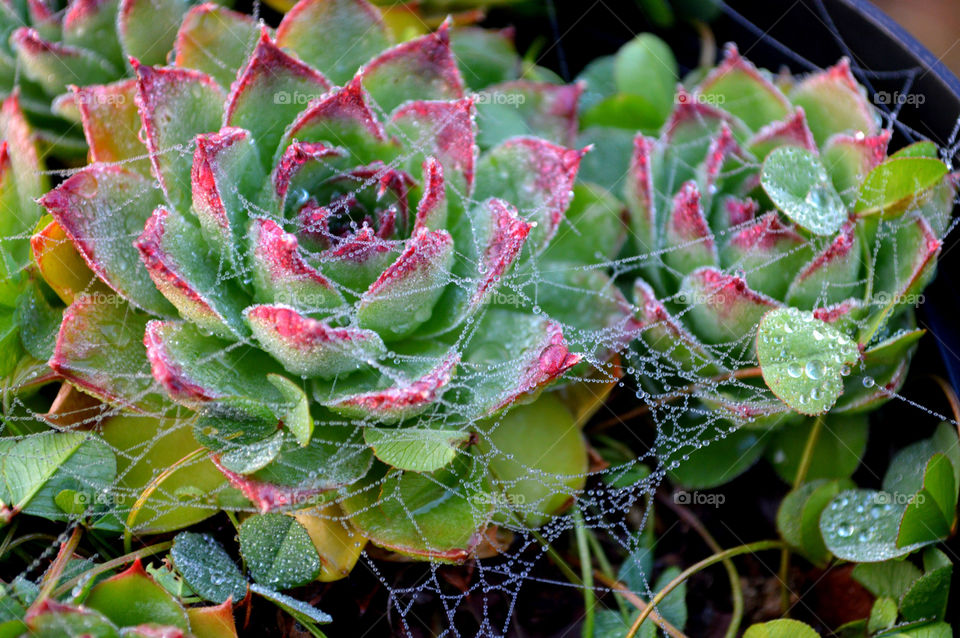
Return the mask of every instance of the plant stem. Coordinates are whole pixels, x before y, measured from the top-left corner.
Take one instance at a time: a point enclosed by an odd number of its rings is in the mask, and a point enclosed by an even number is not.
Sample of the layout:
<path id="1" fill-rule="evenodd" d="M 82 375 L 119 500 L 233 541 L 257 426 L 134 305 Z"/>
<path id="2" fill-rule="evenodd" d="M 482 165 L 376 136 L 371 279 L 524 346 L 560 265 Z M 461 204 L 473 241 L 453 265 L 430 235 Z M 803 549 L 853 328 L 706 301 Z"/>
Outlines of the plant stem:
<path id="1" fill-rule="evenodd" d="M 803 452 L 797 471 L 793 481 L 793 487 L 796 488 L 805 482 L 812 461 L 813 453 L 823 427 L 824 419 L 823 414 L 817 416 L 809 434 Z"/>
<path id="2" fill-rule="evenodd" d="M 725 638 L 735 638 L 738 634 L 744 611 L 744 603 L 743 594 L 738 572 L 732 560 L 728 558 L 722 561 L 730 582 L 732 605 L 731 619 L 725 634 Z M 687 508 L 678 504 L 658 493 L 658 499 L 699 534 L 711 551 L 719 554 L 723 549 L 693 512 Z"/>
<path id="3" fill-rule="evenodd" d="M 69 538 L 60 546 L 58 554 L 56 558 L 43 576 L 41 587 L 37 597 L 32 604 L 30 608 L 35 608 L 49 597 L 78 545 L 82 534 L 82 527 L 79 525 L 75 525 Z"/>
<path id="4" fill-rule="evenodd" d="M 608 560 L 597 536 L 592 530 L 587 529 L 587 536 L 594 555 L 600 566 L 600 572 L 610 581 L 616 581 L 612 566 Z M 622 615 L 626 616 L 628 610 L 622 598 L 617 595 L 615 598 L 620 609 Z"/>
<path id="5" fill-rule="evenodd" d="M 593 587 L 593 572 L 591 555 L 582 514 L 579 507 L 575 507 L 572 512 L 579 557 L 581 564 L 581 577 L 583 585 L 585 612 L 582 634 L 583 638 L 593 638 L 596 598 Z"/>
<path id="6" fill-rule="evenodd" d="M 549 557 L 571 583 L 577 586 L 583 586 L 583 581 L 563 558 L 541 534 L 537 530 L 531 529 L 530 533 L 540 544 L 544 549 Z"/>
<path id="7" fill-rule="evenodd" d="M 637 610 L 642 611 L 648 608 L 648 604 L 633 592 L 624 584 L 595 570 L 594 576 L 597 580 L 616 592 L 621 596 L 632 604 Z M 684 633 L 664 619 L 654 610 L 651 614 L 650 619 L 662 629 L 665 633 L 673 638 L 688 638 Z"/>
<path id="8" fill-rule="evenodd" d="M 777 540 L 766 540 L 747 544 L 728 549 L 700 561 L 682 572 L 655 595 L 647 607 L 640 614 L 630 628 L 625 638 L 634 638 L 641 625 L 664 599 L 668 595 L 688 578 L 692 575 L 712 565 L 738 555 L 772 549 L 783 548 L 784 542 Z"/>
<path id="9" fill-rule="evenodd" d="M 564 574 L 571 583 L 577 586 L 583 586 L 583 581 L 563 558 L 537 530 L 531 529 L 530 533 L 542 546 L 551 560 Z M 646 603 L 636 596 L 624 585 L 610 579 L 598 577 L 596 572 L 591 572 L 598 580 L 619 591 L 629 600 L 642 610 L 646 608 Z M 674 638 L 687 638 L 684 634 L 660 616 L 657 612 L 653 611 L 649 618 L 668 634 Z"/>
<path id="10" fill-rule="evenodd" d="M 132 530 L 134 522 L 146 501 L 159 486 L 177 470 L 206 452 L 206 448 L 197 448 L 165 469 L 152 480 L 145 488 L 134 504 L 131 508 L 126 520 L 124 532 L 124 551 L 128 553 L 131 552 L 132 540 Z"/>
<path id="11" fill-rule="evenodd" d="M 102 573 L 124 565 L 138 559 L 144 558 L 159 553 L 168 549 L 172 546 L 172 541 L 164 541 L 126 554 L 106 562 L 100 564 L 69 580 L 53 592 L 54 597 L 58 597 L 68 592 L 83 579 L 87 578 L 91 580 L 96 576 Z"/>
<path id="12" fill-rule="evenodd" d="M 8 553 L 13 551 L 20 546 L 29 542 L 34 541 L 56 542 L 58 537 L 52 534 L 40 533 L 32 533 L 14 539 L 7 544 L 0 553 L 0 560 Z"/>
<path id="13" fill-rule="evenodd" d="M 824 415 L 818 415 L 815 420 L 807 439 L 797 471 L 792 486 L 794 490 L 805 482 L 812 461 L 813 453 L 823 427 Z M 789 612 L 790 605 L 789 572 L 790 568 L 791 554 L 789 547 L 784 547 L 781 553 L 780 567 L 778 573 L 778 577 L 781 583 L 781 612 L 785 615 Z"/>

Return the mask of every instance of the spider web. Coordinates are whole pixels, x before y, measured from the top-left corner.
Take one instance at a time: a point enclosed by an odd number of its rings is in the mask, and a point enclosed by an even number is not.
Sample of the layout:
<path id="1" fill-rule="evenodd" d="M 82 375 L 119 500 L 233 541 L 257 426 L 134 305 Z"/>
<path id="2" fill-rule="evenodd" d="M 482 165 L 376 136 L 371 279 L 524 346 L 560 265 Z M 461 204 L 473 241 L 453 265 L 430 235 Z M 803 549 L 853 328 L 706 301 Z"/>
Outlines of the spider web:
<path id="1" fill-rule="evenodd" d="M 685 372 L 679 361 L 634 346 L 623 352 L 623 379 L 604 353 L 619 349 L 624 335 L 610 330 L 587 331 L 571 325 L 563 325 L 564 335 L 587 345 L 588 374 L 565 378 L 563 384 L 577 384 L 601 397 L 606 385 L 615 385 L 612 400 L 598 411 L 584 431 L 591 442 L 610 424 L 634 438 L 619 442 L 631 448 L 635 458 L 618 462 L 594 463 L 584 477 L 554 476 L 530 466 L 520 480 L 503 482 L 506 489 L 525 481 L 539 482 L 546 489 L 543 500 L 519 503 L 495 499 L 492 513 L 486 503 L 477 503 L 477 517 L 498 518 L 502 543 L 497 554 L 471 560 L 468 574 L 457 588 L 450 585 L 450 567 L 426 562 L 414 577 L 398 578 L 392 562 L 384 561 L 382 553 L 368 546 L 355 567 L 386 590 L 388 624 L 405 635 L 426 635 L 428 626 L 439 636 L 469 635 L 463 628 L 463 616 L 478 608 L 481 613 L 470 621 L 471 631 L 483 636 L 524 635 L 517 627 L 521 592 L 558 592 L 581 598 L 583 585 L 543 567 L 553 559 L 552 552 L 569 546 L 579 524 L 602 539 L 607 552 L 635 565 L 634 594 L 647 601 L 653 594 L 654 573 L 648 573 L 642 555 L 647 551 L 643 532 L 651 526 L 654 498 L 669 474 L 699 450 L 723 440 L 743 425 L 730 420 L 730 413 L 707 408 L 700 398 L 722 392 L 734 394 L 743 401 L 769 401 L 769 395 L 756 385 L 736 378 L 706 378 L 699 371 Z M 165 429 L 145 438 L 138 445 L 113 450 L 125 468 L 102 497 L 109 502 L 129 502 L 141 495 L 120 485 L 126 475 L 171 431 Z M 900 93 L 909 95 L 921 70 L 916 68 L 895 72 L 876 72 L 858 65 L 822 3 L 817 10 L 853 63 L 854 74 L 872 95 L 874 81 L 900 82 Z M 508 276 L 500 286 L 530 308 L 538 307 L 540 290 L 557 284 L 542 272 L 534 256 L 530 268 Z M 615 282 L 632 282 L 641 264 L 654 263 L 665 268 L 662 250 L 577 268 L 611 273 Z M 36 582 L 83 516 L 74 516 L 52 541 L 20 570 L 18 579 Z M 6 407 L 5 432 L 20 440 L 41 434 L 28 434 L 42 415 L 19 398 Z M 751 347 L 752 333 L 738 340 L 709 346 L 710 353 L 740 369 L 756 365 Z M 470 432 L 474 423 L 457 415 L 457 405 L 446 398 L 416 420 Z M 509 363 L 500 369 L 464 364 L 453 379 L 447 397 L 469 389 L 475 380 L 510 373 Z M 517 521 L 537 514 L 557 493 L 576 497 L 576 512 L 568 510 L 535 529 Z M 104 405 L 63 412 L 59 418 L 76 419 L 93 432 L 103 421 L 122 414 L 120 409 Z M 884 127 L 912 141 L 925 136 L 899 120 L 902 104 L 878 104 Z M 184 503 L 218 512 L 217 493 L 228 488 L 226 484 L 214 493 L 194 496 L 168 492 L 162 482 L 155 490 L 171 503 Z M 790 60 L 793 73 L 812 71 L 818 66 L 767 35 L 763 40 Z M 893 392 L 889 396 L 926 420 L 953 420 L 909 398 Z M 471 446 L 460 453 L 485 469 L 494 455 L 510 452 Z M 461 353 L 476 336 L 481 317 L 465 325 L 454 346 Z M 941 152 L 949 166 L 960 148 L 960 120 Z M 409 139 L 412 154 L 399 157 L 388 166 L 394 169 L 427 145 L 425 141 Z M 361 437 L 344 446 L 343 461 L 365 449 Z M 761 36 L 760 30 L 728 6 L 726 15 Z M 625 418 L 623 412 L 638 405 L 649 406 L 642 419 Z M 716 234 L 717 245 L 746 225 L 742 223 Z M 165 149 L 161 152 L 192 156 L 193 146 Z M 425 599 L 442 619 L 423 618 Z M 345 420 L 340 424 L 358 432 L 369 423 Z M 557 236 L 579 232 L 571 224 L 562 222 Z M 174 430 L 192 428 L 189 419 L 172 420 Z M 593 583 L 598 596 L 612 593 L 609 584 Z M 70 170 L 48 171 L 57 180 L 73 174 Z M 586 488 L 572 491 L 568 485 L 583 477 Z M 375 177 L 357 186 L 357 193 L 375 184 Z M 337 617 L 336 609 L 327 608 L 321 596 L 317 606 Z M 103 238 L 108 241 L 134 241 L 135 236 Z M 680 185 L 672 183 L 663 196 L 668 199 Z M 616 291 L 611 289 L 603 300 L 616 303 Z M 331 635 L 350 633 L 335 623 Z M 609 595 L 600 607 L 617 608 Z M 757 170 L 757 165 L 743 165 L 736 170 Z M 90 484 L 86 476 L 76 475 L 79 484 Z M 957 224 L 955 219 L 943 235 L 948 236 Z M 152 521 L 136 519 L 138 529 Z M 522 216 L 532 216 L 539 211 L 522 210 Z M 572 626 L 563 636 L 580 632 Z M 152 378 L 146 368 L 140 378 Z M 199 465 L 202 457 L 184 465 Z M 382 122 L 389 115 L 379 109 Z M 256 514 L 254 507 L 239 510 Z M 756 268 L 777 267 L 773 262 Z M 231 274 L 225 267 L 219 277 Z M 380 371 L 394 374 L 386 365 Z M 89 558 L 104 559 L 103 553 Z"/>

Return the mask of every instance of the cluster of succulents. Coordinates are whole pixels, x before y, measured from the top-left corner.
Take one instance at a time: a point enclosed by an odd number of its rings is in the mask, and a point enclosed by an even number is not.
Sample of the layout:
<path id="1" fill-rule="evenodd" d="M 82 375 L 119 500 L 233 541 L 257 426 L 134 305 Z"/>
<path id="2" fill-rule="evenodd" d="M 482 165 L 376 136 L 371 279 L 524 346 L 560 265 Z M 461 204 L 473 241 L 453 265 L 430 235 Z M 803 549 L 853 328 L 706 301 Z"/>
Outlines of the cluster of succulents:
<path id="1" fill-rule="evenodd" d="M 616 339 L 627 340 L 635 323 L 624 298 L 596 264 L 614 257 L 624 240 L 619 208 L 601 193 L 584 189 L 571 208 L 577 169 L 584 151 L 518 133 L 528 121 L 561 142 L 573 135 L 577 88 L 509 78 L 523 67 L 515 58 L 494 69 L 465 55 L 460 65 L 507 83 L 474 80 L 490 94 L 524 96 L 520 119 L 483 133 L 496 101 L 467 95 L 448 27 L 394 46 L 376 9 L 362 1 L 305 0 L 291 9 L 274 33 L 262 26 L 254 49 L 244 56 L 253 20 L 222 9 L 213 29 L 192 12 L 180 29 L 173 66 L 151 66 L 132 58 L 135 78 L 73 89 L 92 161 L 38 200 L 51 218 L 33 243 L 36 268 L 67 304 L 49 363 L 60 379 L 107 404 L 147 416 L 113 416 L 102 429 L 107 442 L 123 452 L 160 432 L 165 444 L 151 446 L 146 459 L 160 465 L 179 444 L 181 455 L 195 447 L 211 454 L 177 470 L 148 505 L 94 508 L 100 527 L 134 526 L 138 532 L 162 531 L 194 522 L 218 510 L 209 463 L 258 511 L 316 509 L 324 527 L 349 527 L 359 537 L 399 552 L 456 561 L 467 557 L 503 500 L 487 493 L 523 491 L 527 511 L 495 513 L 500 524 L 537 523 L 564 506 L 585 480 L 587 456 L 576 421 L 584 416 L 570 399 L 545 396 L 500 419 L 518 401 L 528 402 L 578 363 L 585 374 L 608 359 Z M 530 441 L 566 442 L 548 459 L 533 454 Z M 411 492 L 438 505 L 404 516 Z M 125 466 L 119 483 L 132 489 L 147 477 Z M 470 30 L 456 37 L 467 48 L 483 34 Z M 532 470 L 541 476 L 538 487 L 523 477 Z M 331 38 L 351 47 L 330 47 Z"/>
<path id="2" fill-rule="evenodd" d="M 182 531 L 169 554 L 176 570 L 144 573 L 141 566 L 65 596 L 23 594 L 5 617 L 11 632 L 52 635 L 65 626 L 105 636 L 187 631 L 199 636 L 235 636 L 228 605 L 253 591 L 310 625 L 327 618 L 276 590 L 347 576 L 368 543 L 403 556 L 451 563 L 498 550 L 509 530 L 537 528 L 568 507 L 587 481 L 589 451 L 581 428 L 620 379 L 620 354 L 653 402 L 686 401 L 667 426 L 699 432 L 658 459 L 684 485 L 714 486 L 743 471 L 765 451 L 786 481 L 798 483 L 793 505 L 816 501 L 828 524 L 863 502 L 844 491 L 865 443 L 866 416 L 900 389 L 920 335 L 912 309 L 933 272 L 956 195 L 956 180 L 928 141 L 888 154 L 890 136 L 845 62 L 799 79 L 758 70 L 731 46 L 717 68 L 696 70 L 678 86 L 676 64 L 667 45 L 643 35 L 569 83 L 516 55 L 509 32 L 414 24 L 363 0 L 300 0 L 274 29 L 218 4 L 92 0 L 71 2 L 62 13 L 34 1 L 8 15 L 0 66 L 10 71 L 0 118 L 0 335 L 4 414 L 10 436 L 0 439 L 2 521 L 26 513 L 132 537 L 180 530 L 223 510 L 229 513 L 252 586 L 212 537 Z M 941 437 L 922 450 L 922 471 L 899 487 L 914 494 L 928 488 L 942 508 L 935 530 L 873 543 L 897 559 L 944 537 L 953 527 L 960 461 Z M 848 435 L 851 463 L 801 457 L 806 439 L 824 424 Z M 783 523 L 783 537 L 814 562 L 830 556 L 862 560 L 834 528 L 811 547 Z M 37 142 L 70 163 L 84 149 L 90 161 L 49 190 Z M 37 386 L 64 382 L 43 422 L 29 418 Z M 153 602 L 154 616 L 138 616 L 117 603 L 133 595 Z M 60 116 L 81 123 L 83 141 L 60 136 Z M 903 507 L 889 519 L 917 527 L 921 515 Z M 27 467 L 43 470 L 21 483 L 6 476 Z M 713 463 L 735 449 L 737 463 Z M 188 607 L 203 599 L 222 607 Z"/>
<path id="3" fill-rule="evenodd" d="M 866 421 L 858 416 L 884 403 L 901 387 L 919 336 L 912 310 L 931 277 L 952 210 L 957 184 L 931 142 L 921 142 L 888 156 L 890 135 L 845 62 L 799 79 L 772 75 L 753 66 L 730 44 L 720 65 L 708 71 L 698 71 L 674 92 L 676 67 L 667 45 L 643 35 L 611 58 L 597 60 L 585 74 L 589 87 L 583 139 L 612 141 L 606 159 L 623 169 L 611 172 L 629 207 L 633 244 L 629 259 L 639 274 L 632 286 L 643 346 L 637 368 L 648 391 L 663 394 L 665 385 L 699 383 L 700 414 L 720 415 L 740 431 L 725 444 L 735 446 L 748 439 L 757 455 L 756 430 L 782 428 L 792 445 L 772 443 L 778 469 L 789 481 L 812 420 L 797 424 L 805 416 L 826 413 L 838 429 L 865 431 Z M 803 340 L 789 332 L 800 320 Z M 751 373 L 759 362 L 763 378 Z"/>

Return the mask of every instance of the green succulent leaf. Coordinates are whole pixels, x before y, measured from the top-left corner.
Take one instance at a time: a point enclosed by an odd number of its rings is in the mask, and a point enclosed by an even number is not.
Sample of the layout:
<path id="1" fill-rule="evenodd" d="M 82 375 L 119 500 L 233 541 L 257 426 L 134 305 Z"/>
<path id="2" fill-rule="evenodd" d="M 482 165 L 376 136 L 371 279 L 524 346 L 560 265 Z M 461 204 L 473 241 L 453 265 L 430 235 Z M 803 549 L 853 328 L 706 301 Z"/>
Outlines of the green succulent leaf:
<path id="1" fill-rule="evenodd" d="M 284 425 L 294 436 L 299 444 L 304 447 L 308 445 L 313 434 L 314 422 L 310 412 L 309 397 L 300 385 L 283 376 L 271 373 L 267 375 L 267 380 L 276 388 L 287 404 L 283 409 L 280 418 Z"/>
<path id="2" fill-rule="evenodd" d="M 182 0 L 138 0 L 124 3 L 125 11 L 121 12 L 117 18 L 117 27 L 125 56 L 136 58 L 143 64 L 162 64 L 166 62 L 167 55 L 172 47 L 187 3 Z"/>
<path id="3" fill-rule="evenodd" d="M 320 570 L 321 564 L 315 548 L 306 530 L 293 517 L 282 514 L 269 513 L 250 517 L 241 526 L 239 532 L 240 551 L 253 578 L 263 586 L 285 589 L 305 584 L 317 576 Z"/>
<path id="4" fill-rule="evenodd" d="M 235 602 L 241 601 L 246 595 L 247 583 L 237 566 L 218 542 L 211 535 L 189 532 L 182 532 L 176 536 L 170 553 L 177 570 L 192 589 L 205 599 L 219 604 L 230 598 Z"/>
<path id="5" fill-rule="evenodd" d="M 581 87 L 575 85 L 538 83 L 526 81 L 516 81 L 490 87 L 476 98 L 477 119 L 479 124 L 478 143 L 482 149 L 488 149 L 512 137 L 521 136 L 535 136 L 560 144 L 571 144 L 577 120 L 577 105 Z"/>
<path id="6" fill-rule="evenodd" d="M 791 308 L 774 310 L 765 315 L 758 328 L 757 341 L 757 355 L 764 380 L 777 397 L 796 411 L 810 416 L 826 412 L 832 406 L 843 391 L 843 377 L 849 373 L 849 368 L 859 360 L 859 351 L 856 343 L 828 324 L 814 317 L 812 313 Z"/>
<path id="7" fill-rule="evenodd" d="M 726 56 L 721 65 L 707 75 L 698 88 L 698 94 L 710 103 L 717 104 L 741 120 L 753 131 L 758 131 L 772 122 L 783 120 L 789 116 L 791 110 L 789 101 L 765 74 L 757 70 L 752 64 L 741 57 L 733 44 L 727 46 Z"/>
<path id="8" fill-rule="evenodd" d="M 47 361 L 53 356 L 59 327 L 62 317 L 62 308 L 54 308 L 46 298 L 40 285 L 35 282 L 30 282 L 19 297 L 16 315 L 20 330 L 20 339 L 25 350 L 36 359 L 43 361 Z"/>
<path id="9" fill-rule="evenodd" d="M 448 466 L 432 473 L 389 471 L 381 466 L 351 488 L 351 495 L 343 501 L 342 508 L 362 534 L 379 546 L 413 557 L 428 558 L 442 562 L 458 563 L 466 560 L 477 539 L 477 534 L 485 524 L 489 497 L 481 490 L 473 463 L 460 457 Z"/>
<path id="10" fill-rule="evenodd" d="M 939 150 L 936 144 L 928 140 L 923 140 L 904 147 L 891 155 L 890 159 L 899 158 L 922 157 L 935 159 L 939 157 Z"/>
<path id="11" fill-rule="evenodd" d="M 948 167 L 940 160 L 927 157 L 900 157 L 886 161 L 875 168 L 868 174 L 861 185 L 858 199 L 854 207 L 854 212 L 861 216 L 878 214 L 885 218 L 896 216 L 916 207 L 929 192 L 931 188 L 938 184 L 948 174 Z"/>
<path id="12" fill-rule="evenodd" d="M 60 638 L 65 635 L 76 636 L 91 636 L 95 638 L 120 638 L 120 631 L 104 614 L 92 609 L 80 608 L 47 601 L 28 619 L 26 627 L 21 621 L 13 621 L 13 625 L 6 623 L 0 625 L 5 637 L 13 638 L 20 635 L 29 627 L 29 635 L 39 638 Z"/>
<path id="13" fill-rule="evenodd" d="M 418 427 L 400 428 L 377 428 L 369 427 L 364 429 L 364 440 L 372 449 L 378 459 L 397 469 L 418 472 L 432 472 L 449 464 L 457 455 L 461 447 L 471 439 L 470 433 L 454 429 L 431 429 Z"/>
<path id="14" fill-rule="evenodd" d="M 563 509 L 585 484 L 587 471 L 584 439 L 568 409 L 553 394 L 545 394 L 532 404 L 517 407 L 502 416 L 489 419 L 478 424 L 478 449 L 487 457 L 490 471 L 495 478 L 493 486 L 504 494 L 504 500 L 514 510 L 498 513 L 507 524 L 516 525 L 519 519 L 524 525 L 538 526 L 547 521 L 551 515 Z"/>
<path id="15" fill-rule="evenodd" d="M 492 85 L 515 79 L 518 70 L 518 56 L 511 36 L 504 32 L 472 27 L 452 29 L 451 34 L 451 47 L 466 84 L 472 91 L 478 91 Z"/>
<path id="16" fill-rule="evenodd" d="M 670 47 L 659 38 L 651 34 L 641 34 L 621 48 L 615 56 L 613 74 L 617 89 L 621 92 L 637 96 L 642 96 L 649 101 L 649 106 L 661 122 L 665 120 L 673 106 L 674 93 L 678 78 L 677 62 Z"/>
<path id="17" fill-rule="evenodd" d="M 175 50 L 175 64 L 180 67 L 197 69 L 214 77 L 221 86 L 229 87 L 257 42 L 258 25 L 252 17 L 212 3 L 205 3 L 195 7 L 185 16 L 177 34 Z"/>
<path id="18" fill-rule="evenodd" d="M 391 42 L 381 15 L 367 4 L 349 0 L 337 0 L 333 2 L 317 3 L 302 3 L 286 14 L 277 31 L 277 45 L 294 51 L 300 59 L 321 71 L 333 82 L 339 85 L 346 83 L 360 66 L 388 47 Z"/>
<path id="19" fill-rule="evenodd" d="M 94 586 L 84 601 L 85 606 L 100 612 L 121 628 L 150 623 L 178 627 L 184 630 L 190 628 L 185 610 L 174 597 L 145 572 L 138 559 L 132 566 L 125 571 Z"/>
<path id="20" fill-rule="evenodd" d="M 765 160 L 761 172 L 761 184 L 773 203 L 796 224 L 817 235 L 831 235 L 837 232 L 847 219 L 846 206 L 834 187 L 824 166 L 813 152 L 794 146 L 783 146 L 772 151 Z"/>
<path id="21" fill-rule="evenodd" d="M 601 264 L 615 259 L 626 239 L 626 228 L 623 222 L 623 205 L 606 190 L 595 185 L 578 182 L 574 187 L 573 199 L 565 215 L 565 222 L 560 225 L 554 238 L 539 258 L 541 264 L 546 261 L 573 264 Z"/>

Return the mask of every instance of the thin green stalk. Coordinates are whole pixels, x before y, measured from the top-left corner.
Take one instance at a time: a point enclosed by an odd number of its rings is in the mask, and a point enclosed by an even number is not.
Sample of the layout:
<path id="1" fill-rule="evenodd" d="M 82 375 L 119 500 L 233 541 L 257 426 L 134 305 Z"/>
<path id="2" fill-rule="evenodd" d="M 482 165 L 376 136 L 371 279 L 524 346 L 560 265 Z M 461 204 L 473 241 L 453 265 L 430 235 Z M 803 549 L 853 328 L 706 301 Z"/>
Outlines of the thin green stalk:
<path id="1" fill-rule="evenodd" d="M 69 538 L 61 545 L 57 556 L 42 578 L 42 584 L 39 592 L 31 607 L 35 608 L 48 598 L 59 580 L 62 574 L 79 543 L 80 538 L 82 534 L 82 527 L 76 524 Z"/>
<path id="2" fill-rule="evenodd" d="M 575 533 L 581 567 L 581 577 L 583 584 L 585 614 L 582 632 L 583 638 L 593 638 L 594 630 L 596 598 L 593 586 L 593 576 L 592 559 L 582 514 L 578 507 L 573 509 L 572 517 L 575 527 Z"/>
<path id="3" fill-rule="evenodd" d="M 736 638 L 742 621 L 744 609 L 744 599 L 738 571 L 732 560 L 727 559 L 722 562 L 728 576 L 731 590 L 732 613 L 724 638 Z M 695 514 L 687 508 L 675 503 L 658 492 L 658 499 L 689 525 L 698 533 L 711 551 L 715 553 L 723 552 L 723 549 Z"/>
<path id="4" fill-rule="evenodd" d="M 206 452 L 206 448 L 198 448 L 166 468 L 151 481 L 145 488 L 131 508 L 128 514 L 125 525 L 123 542 L 125 551 L 130 553 L 132 545 L 132 531 L 134 523 L 142 508 L 147 500 L 160 485 L 176 471 L 187 464 L 191 462 Z"/>
<path id="5" fill-rule="evenodd" d="M 577 586 L 582 586 L 583 582 L 580 577 L 570 566 L 564 559 L 538 531 L 531 529 L 530 533 L 542 546 L 551 560 L 564 574 L 565 577 L 573 584 Z"/>
<path id="6" fill-rule="evenodd" d="M 594 555 L 600 567 L 600 572 L 611 581 L 616 581 L 616 576 L 610 563 L 595 533 L 591 530 L 587 528 L 587 537 Z M 623 616 L 625 616 L 629 613 L 626 604 L 620 596 L 614 596 Z"/>
<path id="7" fill-rule="evenodd" d="M 824 415 L 818 415 L 815 420 L 807 439 L 797 471 L 792 486 L 794 490 L 805 482 L 812 461 L 813 453 L 823 427 Z M 790 570 L 791 554 L 789 547 L 784 547 L 782 551 L 778 577 L 781 583 L 781 610 L 784 615 L 789 611 L 790 605 L 789 570 Z"/>
<path id="8" fill-rule="evenodd" d="M 7 544 L 0 553 L 0 560 L 9 552 L 12 552 L 22 545 L 32 541 L 44 541 L 48 543 L 56 541 L 58 537 L 52 534 L 40 533 L 32 533 L 14 539 Z"/>
<path id="9" fill-rule="evenodd" d="M 649 618 L 654 610 L 664 599 L 669 594 L 692 575 L 708 567 L 738 555 L 781 548 L 785 545 L 782 541 L 766 540 L 768 541 L 759 541 L 732 548 L 706 558 L 693 565 L 682 572 L 655 595 L 646 608 L 639 615 L 624 638 L 634 638 L 642 623 Z"/>
<path id="10" fill-rule="evenodd" d="M 563 558 L 560 554 L 555 551 L 547 540 L 535 530 L 531 529 L 530 533 L 544 548 L 551 560 L 564 574 L 571 583 L 577 586 L 583 586 L 583 581 Z M 684 634 L 654 611 L 651 616 L 651 620 L 673 638 L 687 638 Z M 607 586 L 612 586 L 619 591 L 640 609 L 646 609 L 646 603 L 637 597 L 623 584 L 611 579 Z"/>
<path id="11" fill-rule="evenodd" d="M 140 559 L 157 554 L 168 549 L 173 545 L 172 541 L 165 541 L 126 554 L 109 561 L 102 563 L 71 579 L 52 592 L 54 597 L 59 597 L 70 591 L 73 587 L 80 583 L 82 579 L 92 579 L 100 574 L 132 562 L 137 559 Z"/>
<path id="12" fill-rule="evenodd" d="M 0 547 L 0 560 L 6 554 L 9 548 L 19 524 L 20 519 L 16 519 L 9 528 Z"/>
<path id="13" fill-rule="evenodd" d="M 824 421 L 824 417 L 822 414 L 817 416 L 809 434 L 805 446 L 793 483 L 794 488 L 799 487 L 806 479 L 812 460 L 813 453 L 823 427 Z"/>

